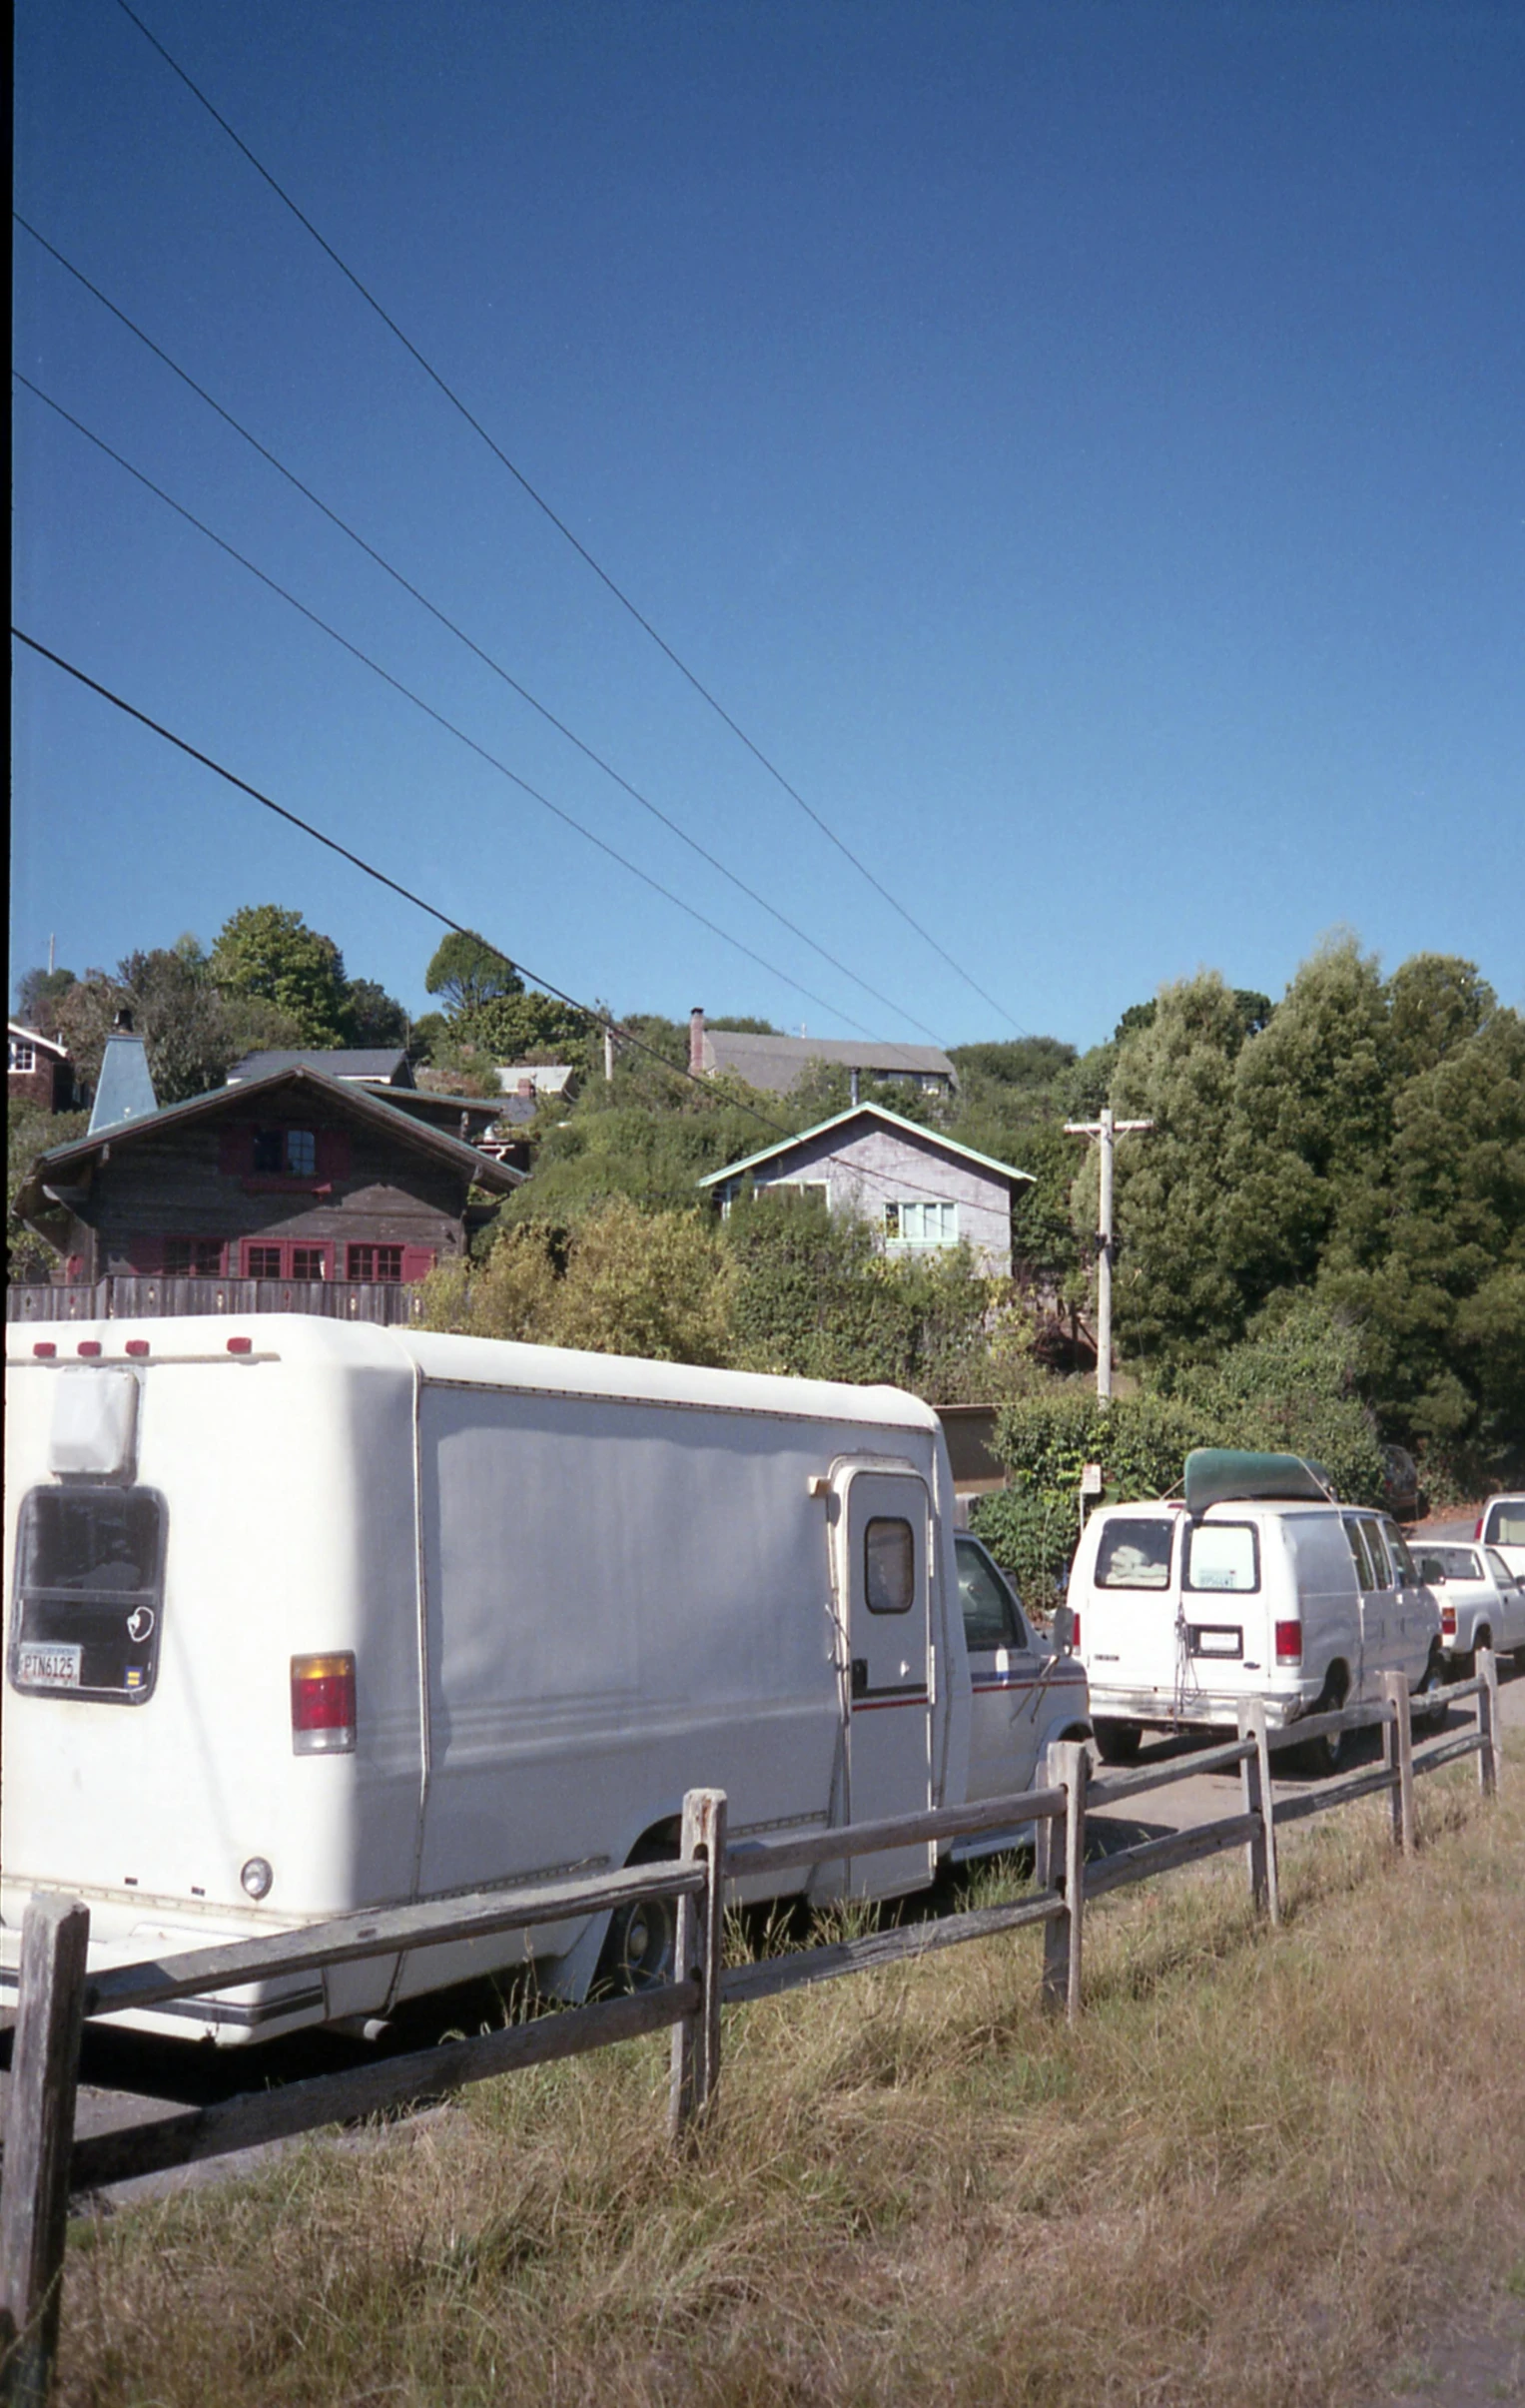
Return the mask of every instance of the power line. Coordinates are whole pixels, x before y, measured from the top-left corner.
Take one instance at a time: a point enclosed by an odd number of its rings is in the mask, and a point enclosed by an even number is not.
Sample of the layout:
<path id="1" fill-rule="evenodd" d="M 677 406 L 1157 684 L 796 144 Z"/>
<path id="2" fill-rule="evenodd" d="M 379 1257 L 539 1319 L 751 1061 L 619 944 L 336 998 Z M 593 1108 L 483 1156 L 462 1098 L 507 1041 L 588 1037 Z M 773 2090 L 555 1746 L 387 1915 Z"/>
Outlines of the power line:
<path id="1" fill-rule="evenodd" d="M 623 1046 L 649 1057 L 669 1073 L 695 1087 L 709 1105 L 741 1111 L 775 1136 L 792 1142 L 808 1134 L 776 1122 L 750 1102 L 717 1091 L 706 1079 L 676 1064 L 605 1013 L 584 1003 L 517 957 L 513 957 L 300 815 L 280 803 L 12 622 L 12 636 L 86 688 L 253 800 L 447 929 L 471 939 L 593 1024 L 612 1033 Z M 894 1180 L 866 1168 L 857 1174 L 863 1181 L 903 1195 L 908 1192 L 946 1203 L 946 1196 L 909 1179 Z"/>
<path id="2" fill-rule="evenodd" d="M 831 1015 L 836 1008 L 698 910 L 629 859 L 487 749 L 258 565 L 17 369 L 12 368 L 13 379 L 213 544 L 415 707 L 535 801 L 662 898 L 778 980 Z"/>
<path id="3" fill-rule="evenodd" d="M 910 912 L 795 787 L 673 648 L 504 450 L 434 367 L 126 0 L 117 0 L 118 6 L 306 232 L 534 504 L 691 687 L 826 838 L 938 957 L 1021 1037 L 1030 1034 Z"/>
<path id="4" fill-rule="evenodd" d="M 14 208 L 13 221 L 189 390 L 299 493 L 531 708 L 651 816 L 784 929 L 885 1008 L 910 1023 L 939 1047 L 938 1035 L 817 942 L 662 810 L 528 689 L 285 463 L 120 307 Z M 868 1035 L 861 1025 L 844 1014 L 851 1026 Z"/>

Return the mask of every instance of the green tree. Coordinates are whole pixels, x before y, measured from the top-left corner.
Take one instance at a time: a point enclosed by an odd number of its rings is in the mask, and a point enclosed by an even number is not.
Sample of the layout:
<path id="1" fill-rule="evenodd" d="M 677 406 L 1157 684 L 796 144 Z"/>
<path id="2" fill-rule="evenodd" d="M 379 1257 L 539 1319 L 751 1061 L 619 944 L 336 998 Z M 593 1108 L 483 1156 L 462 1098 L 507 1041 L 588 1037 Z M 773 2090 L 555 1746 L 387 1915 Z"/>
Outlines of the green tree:
<path id="1" fill-rule="evenodd" d="M 349 1046 L 365 1050 L 406 1046 L 409 1033 L 407 1015 L 403 1006 L 375 981 L 357 980 L 350 982 L 344 993 L 343 1012 L 346 1041 Z"/>
<path id="2" fill-rule="evenodd" d="M 347 982 L 342 954 L 332 939 L 310 928 L 300 912 L 268 904 L 246 907 L 232 915 L 217 938 L 210 959 L 211 976 L 226 995 L 241 995 L 275 1005 L 295 1028 L 299 1047 L 326 1050 L 342 1048 L 347 1040 L 346 1002 Z"/>
<path id="3" fill-rule="evenodd" d="M 55 1034 L 57 1005 L 76 983 L 76 973 L 64 968 L 50 970 L 38 967 L 24 973 L 17 986 L 17 1016 L 21 1023 L 41 1034 L 51 1036 Z"/>
<path id="4" fill-rule="evenodd" d="M 603 1352 L 712 1364 L 726 1360 L 729 1265 L 717 1234 L 696 1209 L 643 1214 L 629 1198 L 613 1197 L 566 1234 L 536 1222 L 501 1229 L 484 1264 L 452 1265 L 435 1271 L 424 1285 L 424 1316 L 429 1326 Z"/>
<path id="5" fill-rule="evenodd" d="M 482 938 L 466 932 L 451 931 L 441 940 L 424 973 L 426 992 L 442 997 L 446 1014 L 455 1022 L 476 1012 L 484 1005 L 523 994 L 523 982 L 511 962 Z"/>
<path id="6" fill-rule="evenodd" d="M 7 1187 L 7 1273 L 12 1282 L 48 1280 L 59 1265 L 54 1249 L 21 1222 L 16 1209 L 17 1197 L 40 1155 L 85 1133 L 89 1114 L 82 1112 L 50 1114 L 43 1106 L 29 1102 L 12 1103 L 7 1114 L 8 1160 Z"/>
<path id="7" fill-rule="evenodd" d="M 115 975 L 94 969 L 72 986 L 57 1008 L 61 1035 L 82 1085 L 88 1091 L 97 1084 L 105 1041 L 122 1009 L 131 1011 L 135 1033 L 142 1037 L 157 1100 L 163 1106 L 221 1087 L 236 1060 L 256 1048 L 295 1046 L 299 1041 L 295 1023 L 263 998 L 224 994 L 214 981 L 208 964 L 194 945 L 182 941 L 174 947 L 134 953 L 119 964 Z"/>

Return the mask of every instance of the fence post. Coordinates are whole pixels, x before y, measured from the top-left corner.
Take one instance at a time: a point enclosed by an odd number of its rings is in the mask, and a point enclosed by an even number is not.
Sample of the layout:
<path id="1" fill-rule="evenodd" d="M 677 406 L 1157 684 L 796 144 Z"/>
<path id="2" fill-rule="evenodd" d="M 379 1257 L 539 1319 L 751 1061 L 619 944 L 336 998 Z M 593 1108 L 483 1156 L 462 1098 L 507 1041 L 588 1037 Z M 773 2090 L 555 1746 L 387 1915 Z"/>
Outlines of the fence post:
<path id="1" fill-rule="evenodd" d="M 1497 1658 L 1493 1649 L 1478 1648 L 1475 1657 L 1475 1668 L 1481 1683 L 1476 1702 L 1476 1723 L 1481 1744 L 1478 1757 L 1479 1785 L 1482 1796 L 1490 1798 L 1496 1796 L 1501 1760 L 1499 1729 Z"/>
<path id="2" fill-rule="evenodd" d="M 18 2408 L 42 2408 L 49 2395 L 57 2346 L 90 1915 L 84 1904 L 52 1896 L 34 1896 L 26 1907 L 22 1929 L 17 2015 L 5 2119 L 3 2178 L 0 2185 L 0 2398 Z"/>
<path id="3" fill-rule="evenodd" d="M 1262 1700 L 1245 1701 L 1238 1709 L 1238 1733 L 1241 1740 L 1254 1740 L 1254 1753 L 1241 1761 L 1243 1812 L 1258 1817 L 1259 1831 L 1246 1845 L 1246 1861 L 1254 1908 L 1267 1916 L 1272 1928 L 1279 1925 L 1279 1881 L 1266 1719 Z"/>
<path id="4" fill-rule="evenodd" d="M 1381 1686 L 1394 1718 L 1382 1728 L 1384 1762 L 1394 1777 L 1391 1805 L 1393 1840 L 1404 1856 L 1413 1857 L 1416 1849 L 1416 1832 L 1410 1697 L 1406 1677 L 1401 1671 L 1387 1670 L 1381 1674 Z"/>
<path id="5" fill-rule="evenodd" d="M 721 1967 L 723 1942 L 723 1866 L 726 1842 L 727 1798 L 723 1791 L 705 1789 L 685 1794 L 679 1855 L 686 1862 L 701 1861 L 705 1867 L 705 1887 L 699 1895 L 678 1900 L 675 1974 L 678 1980 L 697 1979 L 701 1996 L 694 2011 L 673 2025 L 669 2095 L 669 2137 L 675 2144 L 683 2140 L 708 2107 L 717 2086 L 720 2067 Z"/>
<path id="6" fill-rule="evenodd" d="M 1065 1788 L 1064 1855 L 1065 1913 L 1045 1924 L 1042 2002 L 1047 2010 L 1057 2011 L 1063 2001 L 1068 2020 L 1075 2022 L 1080 2015 L 1083 1939 L 1086 1800 L 1090 1760 L 1084 1743 L 1068 1741 L 1052 1744 L 1045 1757 L 1044 1786 Z M 1051 1824 L 1045 1871 L 1048 1887 L 1054 1887 L 1054 1850 Z"/>

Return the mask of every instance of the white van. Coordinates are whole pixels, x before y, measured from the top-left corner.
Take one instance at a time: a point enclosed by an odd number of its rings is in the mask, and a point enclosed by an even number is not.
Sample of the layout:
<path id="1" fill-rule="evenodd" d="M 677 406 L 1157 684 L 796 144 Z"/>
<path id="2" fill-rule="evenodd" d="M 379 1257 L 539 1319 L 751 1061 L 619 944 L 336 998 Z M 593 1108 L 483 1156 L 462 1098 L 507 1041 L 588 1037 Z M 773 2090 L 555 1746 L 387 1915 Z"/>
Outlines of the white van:
<path id="1" fill-rule="evenodd" d="M 39 1888 L 86 1899 L 97 1966 L 301 1925 L 365 1908 L 560 1880 L 673 1852 L 684 1791 L 707 1784 L 727 1790 L 733 1841 L 963 1803 L 969 1782 L 971 1690 L 954 1555 L 952 1482 L 937 1416 L 910 1395 L 283 1315 L 17 1326 L 8 1330 L 0 1964 L 14 1972 L 24 1903 Z M 381 2018 L 398 2000 L 523 1958 L 519 1935 L 291 1979 L 130 2018 L 142 2027 L 246 2042 L 323 2020 Z M 670 1915 L 634 1911 L 534 1933 L 533 1954 L 550 1987 L 577 1998 L 602 1962 L 637 1983 L 660 1976 L 671 1948 Z M 895 1895 L 930 1881 L 935 1855 L 924 1846 L 817 1869 L 810 1897 Z M 1000 1761 L 982 1768 L 987 1795 L 1021 1788 Z"/>
<path id="2" fill-rule="evenodd" d="M 1234 1727 L 1240 1704 L 1259 1698 L 1273 1730 L 1307 1715 L 1379 1696 L 1381 1672 L 1400 1669 L 1415 1693 L 1443 1681 L 1438 1607 L 1389 1517 L 1335 1503 L 1318 1474 L 1297 1458 L 1199 1449 L 1187 1458 L 1184 1501 L 1113 1505 L 1097 1511 L 1087 1525 L 1073 1568 L 1068 1597 L 1081 1623 L 1077 1643 L 1087 1668 L 1099 1750 L 1110 1763 L 1131 1759 L 1145 1728 Z M 1332 1770 L 1343 1752 L 1343 1734 L 1317 1744 L 1319 1766 Z"/>
<path id="3" fill-rule="evenodd" d="M 1519 1578 L 1525 1581 L 1525 1494 L 1498 1494 L 1489 1499 L 1475 1527 L 1475 1540 L 1497 1549 L 1510 1569 Z"/>

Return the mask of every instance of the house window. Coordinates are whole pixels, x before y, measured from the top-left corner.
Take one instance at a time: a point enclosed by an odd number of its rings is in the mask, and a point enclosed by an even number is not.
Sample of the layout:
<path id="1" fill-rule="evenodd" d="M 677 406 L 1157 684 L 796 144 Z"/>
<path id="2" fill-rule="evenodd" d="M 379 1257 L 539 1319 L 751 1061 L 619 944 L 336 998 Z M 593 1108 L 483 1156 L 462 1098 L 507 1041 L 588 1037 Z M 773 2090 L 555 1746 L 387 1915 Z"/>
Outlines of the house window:
<path id="1" fill-rule="evenodd" d="M 9 1068 L 12 1073 L 31 1074 L 36 1068 L 35 1049 L 32 1045 L 12 1039 L 9 1044 Z"/>
<path id="2" fill-rule="evenodd" d="M 370 1244 L 351 1244 L 347 1249 L 347 1276 L 352 1280 L 367 1282 L 400 1282 L 402 1275 L 402 1249 L 400 1245 Z"/>
<path id="3" fill-rule="evenodd" d="M 328 1275 L 327 1246 L 295 1244 L 291 1251 L 291 1277 L 297 1280 L 322 1280 Z"/>
<path id="4" fill-rule="evenodd" d="M 787 1204 L 816 1203 L 826 1208 L 829 1204 L 829 1183 L 798 1180 L 779 1180 L 767 1184 L 762 1192 Z"/>
<path id="5" fill-rule="evenodd" d="M 891 1201 L 885 1205 L 884 1224 L 886 1239 L 892 1243 L 922 1246 L 950 1246 L 958 1242 L 958 1205 L 951 1201 Z"/>
<path id="6" fill-rule="evenodd" d="M 164 1272 L 167 1276 L 190 1277 L 219 1277 L 222 1272 L 223 1248 L 220 1239 L 171 1237 L 164 1241 Z"/>
<path id="7" fill-rule="evenodd" d="M 282 1275 L 282 1248 L 280 1244 L 248 1243 L 245 1248 L 245 1277 L 279 1279 Z"/>
<path id="8" fill-rule="evenodd" d="M 253 1165 L 255 1177 L 279 1177 L 312 1178 L 316 1176 L 316 1134 L 311 1128 L 265 1128 L 255 1131 Z"/>

